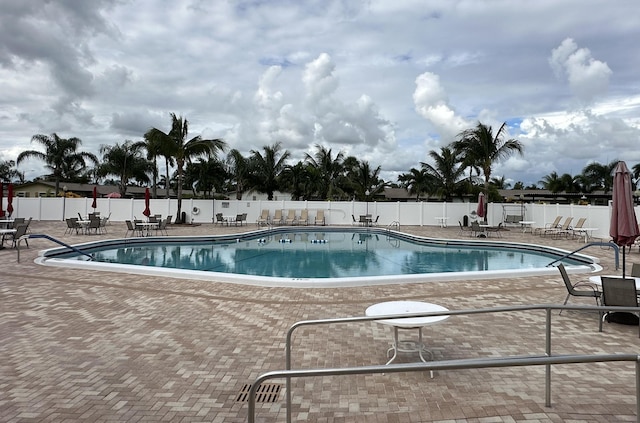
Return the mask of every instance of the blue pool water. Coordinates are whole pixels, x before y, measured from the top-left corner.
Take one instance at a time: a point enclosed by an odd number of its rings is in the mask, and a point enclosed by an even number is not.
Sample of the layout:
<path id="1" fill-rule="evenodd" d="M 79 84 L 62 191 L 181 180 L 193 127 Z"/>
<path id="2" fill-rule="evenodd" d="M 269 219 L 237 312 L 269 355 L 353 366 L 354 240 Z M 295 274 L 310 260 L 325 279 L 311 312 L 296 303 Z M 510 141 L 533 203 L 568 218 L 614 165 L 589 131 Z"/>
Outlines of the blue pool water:
<path id="1" fill-rule="evenodd" d="M 560 251 L 532 245 L 465 241 L 428 240 L 397 233 L 379 230 L 333 230 L 321 231 L 297 229 L 286 231 L 257 232 L 219 239 L 213 238 L 182 238 L 175 240 L 165 237 L 143 240 L 120 240 L 116 243 L 98 243 L 94 246 L 85 248 L 97 262 L 152 267 L 278 278 L 310 279 L 325 278 L 353 278 L 459 272 L 503 271 L 544 268 L 562 255 Z M 71 258 L 87 262 L 86 255 L 58 254 L 56 258 Z M 569 260 L 565 259 L 561 261 L 568 265 L 585 265 L 587 261 Z"/>

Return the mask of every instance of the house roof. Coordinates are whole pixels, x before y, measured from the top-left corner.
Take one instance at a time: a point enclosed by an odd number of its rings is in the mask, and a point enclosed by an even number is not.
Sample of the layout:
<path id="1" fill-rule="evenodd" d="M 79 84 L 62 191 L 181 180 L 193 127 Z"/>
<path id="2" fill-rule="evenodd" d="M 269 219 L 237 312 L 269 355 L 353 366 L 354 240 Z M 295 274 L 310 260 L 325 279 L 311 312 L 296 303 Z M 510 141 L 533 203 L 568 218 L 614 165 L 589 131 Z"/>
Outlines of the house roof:
<path id="1" fill-rule="evenodd" d="M 118 186 L 112 185 L 85 184 L 69 182 L 60 182 L 60 188 L 66 187 L 68 191 L 88 197 L 93 196 L 93 188 L 96 187 L 98 195 L 102 197 L 115 192 L 119 192 Z M 55 191 L 55 182 L 42 180 L 14 186 L 16 191 L 27 188 L 37 186 L 43 186 Z M 128 186 L 126 193 L 128 197 L 143 197 L 147 187 Z M 165 197 L 165 190 L 158 188 L 156 193 L 160 196 Z"/>

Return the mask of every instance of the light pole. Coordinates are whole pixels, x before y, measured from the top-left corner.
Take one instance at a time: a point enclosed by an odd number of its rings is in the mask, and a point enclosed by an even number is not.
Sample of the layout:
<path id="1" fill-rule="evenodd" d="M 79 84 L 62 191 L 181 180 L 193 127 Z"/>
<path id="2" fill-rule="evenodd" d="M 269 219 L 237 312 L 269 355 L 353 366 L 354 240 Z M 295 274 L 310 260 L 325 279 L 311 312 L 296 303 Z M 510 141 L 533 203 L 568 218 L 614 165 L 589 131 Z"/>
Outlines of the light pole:
<path id="1" fill-rule="evenodd" d="M 365 192 L 366 208 L 366 216 L 370 215 L 369 214 L 368 211 L 368 199 L 370 192 L 368 189 Z"/>
<path id="2" fill-rule="evenodd" d="M 63 221 L 65 220 L 66 212 L 66 197 L 68 188 L 65 184 L 63 187 L 63 206 L 62 211 Z"/>

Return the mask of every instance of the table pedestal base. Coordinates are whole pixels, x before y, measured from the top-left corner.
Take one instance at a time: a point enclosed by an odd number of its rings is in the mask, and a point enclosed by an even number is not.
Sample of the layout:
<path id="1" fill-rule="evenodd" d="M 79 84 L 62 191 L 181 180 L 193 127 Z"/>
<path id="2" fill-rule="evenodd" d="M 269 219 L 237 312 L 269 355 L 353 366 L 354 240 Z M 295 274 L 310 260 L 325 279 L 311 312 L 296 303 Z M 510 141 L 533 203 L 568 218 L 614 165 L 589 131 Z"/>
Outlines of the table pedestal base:
<path id="1" fill-rule="evenodd" d="M 397 358 L 398 353 L 413 353 L 418 352 L 420 360 L 423 362 L 433 361 L 433 353 L 427 349 L 423 342 L 422 331 L 422 327 L 410 328 L 401 328 L 403 329 L 418 330 L 418 342 L 415 341 L 399 340 L 399 327 L 395 326 L 393 327 L 394 333 L 394 339 L 393 343 L 387 351 L 387 357 L 391 357 L 386 364 L 387 365 L 391 363 Z M 433 378 L 434 374 L 432 370 L 430 372 L 430 377 Z M 429 360 L 425 359 L 425 354 L 428 356 Z"/>

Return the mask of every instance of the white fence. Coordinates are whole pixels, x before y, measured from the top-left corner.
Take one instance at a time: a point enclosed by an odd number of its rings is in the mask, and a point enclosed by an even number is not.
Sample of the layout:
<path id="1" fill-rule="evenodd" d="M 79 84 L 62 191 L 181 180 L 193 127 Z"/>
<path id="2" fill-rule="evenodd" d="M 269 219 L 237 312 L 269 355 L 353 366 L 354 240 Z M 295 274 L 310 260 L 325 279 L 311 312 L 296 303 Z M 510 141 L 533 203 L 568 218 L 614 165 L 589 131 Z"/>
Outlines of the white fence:
<path id="1" fill-rule="evenodd" d="M 190 199 L 182 201 L 182 208 L 188 223 L 211 223 L 216 213 L 231 216 L 247 212 L 247 222 L 255 223 L 263 209 L 267 209 L 272 217 L 276 209 L 282 209 L 284 217 L 290 209 L 296 210 L 298 215 L 301 209 L 309 210 L 309 217 L 312 222 L 318 210 L 323 210 L 327 225 L 350 225 L 363 214 L 371 214 L 374 220 L 378 215 L 378 226 L 386 227 L 394 222 L 404 225 L 431 226 L 439 225 L 439 218 L 446 218 L 446 223 L 450 226 L 457 226 L 459 222 L 464 222 L 477 207 L 476 203 L 391 202 L 275 201 L 199 200 Z M 534 226 L 542 226 L 560 215 L 564 217 L 571 216 L 575 221 L 583 216 L 587 219 L 585 227 L 595 228 L 594 237 L 608 238 L 611 207 L 607 206 L 552 204 L 516 204 L 488 203 L 488 223 L 496 225 L 505 220 L 506 215 L 513 215 L 518 219 L 536 222 Z M 61 220 L 79 215 L 85 216 L 91 211 L 92 198 L 30 198 L 14 197 L 13 202 L 14 211 L 13 217 L 31 217 L 35 220 Z M 110 221 L 122 221 L 143 217 L 144 199 L 129 199 L 99 198 L 95 211 L 101 212 L 102 216 L 110 215 Z M 150 199 L 150 209 L 153 214 L 172 215 L 175 219 L 177 211 L 177 199 Z"/>

